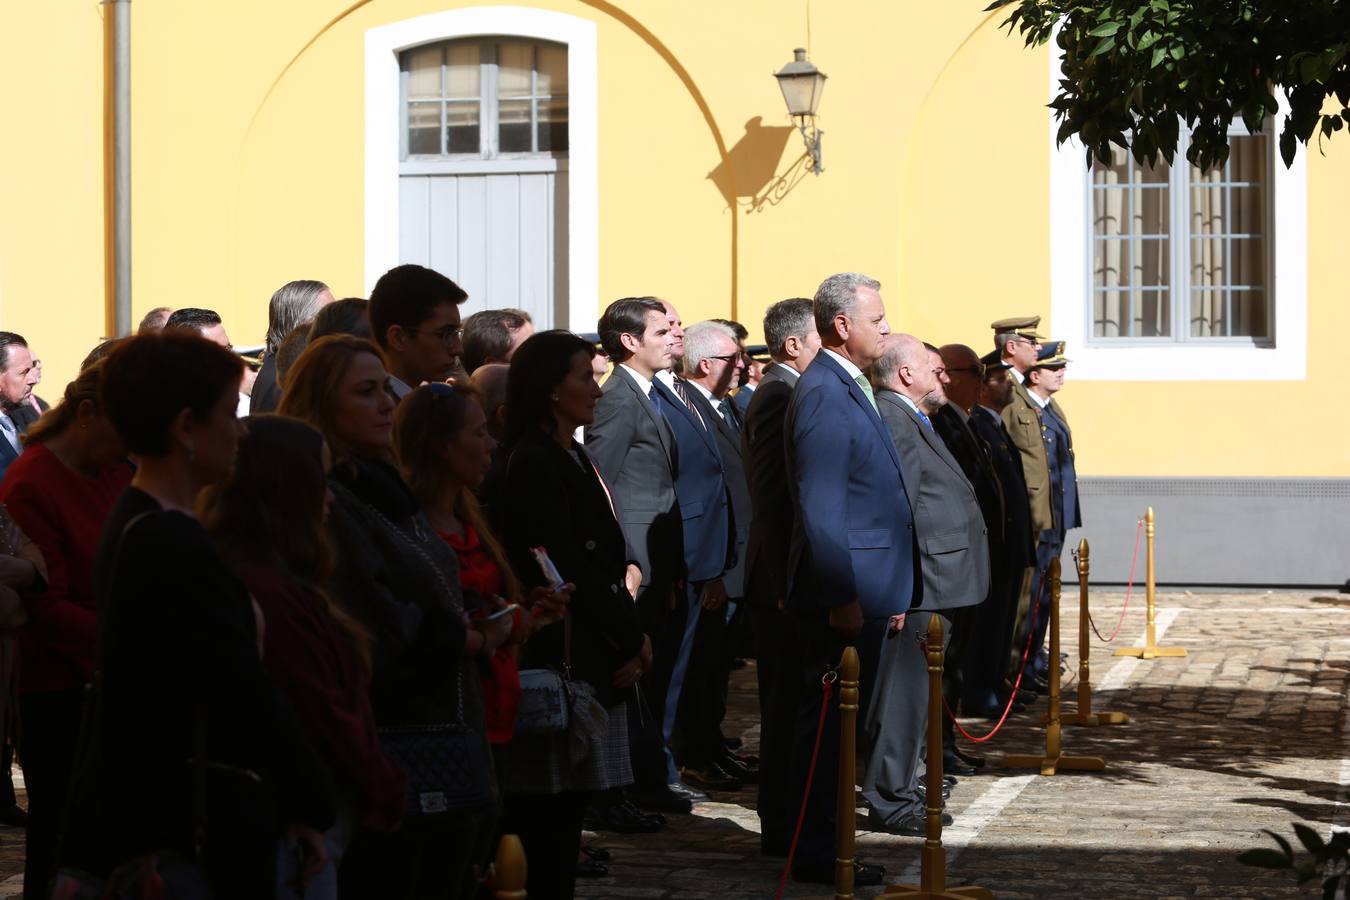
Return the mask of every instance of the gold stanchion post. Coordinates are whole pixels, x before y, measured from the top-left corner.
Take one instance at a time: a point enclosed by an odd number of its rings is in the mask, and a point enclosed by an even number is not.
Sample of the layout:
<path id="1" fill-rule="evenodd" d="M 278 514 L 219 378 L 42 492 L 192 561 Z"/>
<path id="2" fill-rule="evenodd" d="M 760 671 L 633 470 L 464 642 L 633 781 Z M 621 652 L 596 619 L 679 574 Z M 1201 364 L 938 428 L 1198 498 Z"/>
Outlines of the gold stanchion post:
<path id="1" fill-rule="evenodd" d="M 845 647 L 840 663 L 839 671 L 840 749 L 837 790 L 837 799 L 835 900 L 851 900 L 854 896 L 854 858 L 856 823 L 855 789 L 856 771 L 856 727 L 859 704 L 859 660 L 855 647 Z"/>
<path id="2" fill-rule="evenodd" d="M 506 834 L 501 839 L 493 868 L 492 887 L 492 897 L 496 900 L 526 900 L 527 865 L 523 847 L 518 837 L 513 834 Z"/>
<path id="3" fill-rule="evenodd" d="M 1104 759 L 1097 757 L 1079 757 L 1063 755 L 1061 745 L 1061 711 L 1059 655 L 1060 633 L 1061 564 L 1058 558 L 1051 561 L 1049 569 L 1050 591 L 1050 656 L 1048 702 L 1046 721 L 1046 750 L 1043 756 L 1018 754 L 1005 756 L 1001 764 L 1007 768 L 1038 768 L 1043 776 L 1054 776 L 1059 769 L 1097 771 L 1105 769 Z"/>
<path id="4" fill-rule="evenodd" d="M 929 677 L 929 714 L 927 738 L 926 795 L 926 836 L 921 858 L 921 876 L 919 885 L 895 885 L 888 887 L 882 896 L 916 898 L 923 900 L 958 900 L 992 900 L 993 894 L 985 888 L 974 886 L 946 887 L 945 852 L 942 844 L 943 770 L 942 724 L 944 712 L 942 702 L 942 679 L 944 656 L 943 626 L 940 615 L 932 614 L 929 625 L 926 648 Z"/>
<path id="5" fill-rule="evenodd" d="M 1066 725 L 1093 726 L 1124 724 L 1130 721 L 1128 714 L 1114 712 L 1092 712 L 1092 689 L 1090 677 L 1089 596 L 1089 544 L 1085 538 L 1080 540 L 1077 559 L 1080 595 L 1079 630 L 1079 669 L 1077 693 L 1077 707 L 1075 713 L 1063 717 L 1062 723 Z"/>
<path id="6" fill-rule="evenodd" d="M 1115 651 L 1115 656 L 1135 657 L 1143 659 L 1150 659 L 1164 657 L 1187 657 L 1187 649 L 1172 647 L 1159 647 L 1156 642 L 1156 586 L 1154 544 L 1155 540 L 1155 519 L 1152 507 L 1148 507 L 1146 513 L 1146 589 L 1147 621 L 1145 646 L 1122 648 Z"/>

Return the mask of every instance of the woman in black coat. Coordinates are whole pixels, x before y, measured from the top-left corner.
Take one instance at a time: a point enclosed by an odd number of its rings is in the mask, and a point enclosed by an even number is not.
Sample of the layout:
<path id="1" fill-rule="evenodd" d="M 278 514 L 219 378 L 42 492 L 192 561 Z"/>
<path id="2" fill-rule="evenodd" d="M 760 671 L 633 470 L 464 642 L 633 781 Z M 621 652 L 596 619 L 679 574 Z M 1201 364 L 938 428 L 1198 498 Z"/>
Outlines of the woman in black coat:
<path id="1" fill-rule="evenodd" d="M 178 331 L 128 338 L 107 359 L 102 386 L 103 408 L 139 464 L 135 476 L 107 520 L 95 568 L 101 680 L 88 755 L 91 780 L 81 792 L 67 847 L 77 862 L 101 874 L 143 853 L 167 850 L 198 857 L 215 897 L 256 900 L 274 895 L 276 845 L 286 831 L 308 857 L 311 876 L 327 865 L 322 832 L 333 823 L 332 792 L 319 761 L 274 689 L 260 659 L 259 616 L 242 583 L 231 575 L 193 510 L 198 490 L 227 477 L 234 463 L 239 433 L 235 413 L 243 363 L 233 353 L 192 333 Z"/>
<path id="2" fill-rule="evenodd" d="M 626 584 L 627 548 L 605 487 L 585 450 L 571 437 L 577 428 L 592 423 L 599 392 L 590 370 L 595 347 L 569 332 L 549 331 L 533 335 L 513 355 L 508 383 L 506 444 L 510 447 L 499 514 L 505 546 L 515 571 L 531 586 L 545 583 L 532 549 L 545 548 L 563 580 L 576 585 L 569 608 L 571 653 L 565 646 L 567 628 L 563 622 L 542 629 L 525 645 L 521 668 L 546 667 L 562 671 L 569 657 L 572 677 L 590 684 L 608 715 L 608 734 L 582 775 L 557 750 L 566 743 L 519 736 L 513 741 L 503 782 L 506 790 L 506 832 L 520 834 L 529 862 L 528 894 L 534 898 L 572 898 L 583 812 L 592 792 L 632 782 L 626 735 L 626 703 L 639 676 L 651 665 L 651 646 L 640 628 L 632 596 Z"/>
<path id="3" fill-rule="evenodd" d="M 478 745 L 482 771 L 471 774 L 485 786 L 484 802 L 448 813 L 406 816 L 401 824 L 366 820 L 342 860 L 338 888 L 342 897 L 412 900 L 470 897 L 474 889 L 474 869 L 485 870 L 496 813 L 490 787 L 494 784 L 476 668 L 465 659 L 491 650 L 510 634 L 510 619 L 471 627 L 465 615 L 456 556 L 428 523 L 393 463 L 394 403 L 380 354 L 368 340 L 334 334 L 310 344 L 288 375 L 279 413 L 305 420 L 323 433 L 334 458 L 329 484 L 334 499 L 328 522 L 336 559 L 329 590 L 345 612 L 359 621 L 371 637 L 372 665 L 370 700 L 380 729 L 415 729 L 452 724 L 467 725 Z"/>

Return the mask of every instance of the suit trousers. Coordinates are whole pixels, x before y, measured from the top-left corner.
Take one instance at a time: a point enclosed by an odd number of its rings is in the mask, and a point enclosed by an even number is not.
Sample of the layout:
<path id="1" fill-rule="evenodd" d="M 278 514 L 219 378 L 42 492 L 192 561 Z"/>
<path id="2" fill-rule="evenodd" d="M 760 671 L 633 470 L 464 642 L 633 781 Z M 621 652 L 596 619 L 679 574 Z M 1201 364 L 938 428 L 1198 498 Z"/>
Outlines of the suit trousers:
<path id="1" fill-rule="evenodd" d="M 817 761 L 808 796 L 806 790 L 822 707 L 822 676 L 837 667 L 847 642 L 829 628 L 826 613 L 802 614 L 795 624 L 795 632 L 800 635 L 801 666 L 796 672 L 798 701 L 794 713 L 786 802 L 789 810 L 789 841 L 805 795 L 806 805 L 795 861 L 805 866 L 833 866 L 836 857 L 835 848 L 836 800 L 839 759 L 839 725 L 838 692 L 836 688 L 827 707 Z M 864 666 L 861 678 L 866 683 L 869 674 Z"/>
<path id="2" fill-rule="evenodd" d="M 954 710 L 958 707 L 972 660 L 974 642 L 973 638 L 983 608 L 991 603 L 991 598 L 986 598 L 981 604 L 954 609 L 950 612 L 951 634 L 947 641 L 944 663 L 942 691 L 948 705 Z M 955 746 L 955 730 L 953 721 L 944 715 L 942 722 L 944 748 L 949 750 Z"/>
<path id="3" fill-rule="evenodd" d="M 866 767 L 861 783 L 862 793 L 875 818 L 892 824 L 925 808 L 917 793 L 919 766 L 928 728 L 928 676 L 926 655 L 918 640 L 926 635 L 932 612 L 909 612 L 900 632 L 891 632 L 888 620 L 867 621 L 858 644 L 864 668 L 875 673 L 870 689 L 860 696 L 861 709 L 866 710 L 862 738 Z M 944 649 L 951 636 L 950 620 L 944 615 Z M 876 663 L 868 665 L 869 653 Z"/>
<path id="4" fill-rule="evenodd" d="M 1009 673 L 1008 654 L 1013 641 L 1013 630 L 1019 596 L 1027 569 L 1019 568 L 994 573 L 990 597 L 977 608 L 976 621 L 971 625 L 970 646 L 963 671 L 961 702 L 964 707 L 980 708 L 1000 701 L 1003 697 L 1003 683 Z"/>
<path id="5" fill-rule="evenodd" d="M 1037 547 L 1037 572 L 1034 580 L 1040 597 L 1034 622 L 1034 632 L 1032 638 L 1032 648 L 1027 658 L 1026 667 L 1029 674 L 1034 671 L 1038 675 L 1044 676 L 1048 670 L 1041 662 L 1040 652 L 1044 644 L 1050 621 L 1051 587 L 1049 579 L 1049 568 L 1052 561 L 1060 556 L 1064 541 L 1064 533 L 1056 530 L 1043 532 Z M 1049 663 L 1058 666 L 1058 659 Z"/>
<path id="6" fill-rule="evenodd" d="M 682 765 L 691 768 L 700 768 L 719 759 L 726 751 L 721 725 L 725 717 L 727 694 L 733 656 L 730 618 L 738 605 L 734 600 L 716 611 L 703 610 L 699 615 L 694 641 L 678 712 L 676 743 Z"/>
<path id="7" fill-rule="evenodd" d="M 806 668 L 803 650 L 803 638 L 797 618 L 777 608 L 753 608 L 749 610 L 757 647 L 757 681 L 760 712 L 759 776 L 757 809 L 761 825 L 761 848 L 768 854 L 785 854 L 791 839 L 800 802 L 800 793 L 793 795 L 788 788 L 795 719 L 802 698 L 803 682 L 801 674 Z M 818 685 L 814 702 L 819 704 Z"/>
<path id="8" fill-rule="evenodd" d="M 1033 595 L 1037 589 L 1037 568 L 1033 566 L 1022 570 L 1020 576 L 1016 608 L 1010 639 L 1006 646 L 1009 657 L 1007 675 L 1008 679 L 1014 679 L 1020 670 L 1028 636 L 1028 618 L 1033 600 Z"/>
<path id="9" fill-rule="evenodd" d="M 670 646 L 674 632 L 683 622 L 683 613 L 672 595 L 678 590 L 672 585 L 651 585 L 639 592 L 638 611 L 644 632 L 650 637 L 653 650 L 653 666 L 639 681 L 638 702 L 628 704 L 630 753 L 636 788 L 655 789 L 670 783 L 663 730 L 665 705 L 676 655 Z"/>
<path id="10" fill-rule="evenodd" d="M 672 749 L 672 742 L 678 718 L 681 697 L 690 671 L 690 664 L 703 611 L 700 601 L 703 583 L 685 585 L 682 599 L 677 605 L 684 612 L 677 627 L 670 630 L 675 639 L 673 663 L 663 710 L 662 725 L 663 748 L 666 764 L 667 783 L 673 783 L 680 780 L 679 768 Z"/>

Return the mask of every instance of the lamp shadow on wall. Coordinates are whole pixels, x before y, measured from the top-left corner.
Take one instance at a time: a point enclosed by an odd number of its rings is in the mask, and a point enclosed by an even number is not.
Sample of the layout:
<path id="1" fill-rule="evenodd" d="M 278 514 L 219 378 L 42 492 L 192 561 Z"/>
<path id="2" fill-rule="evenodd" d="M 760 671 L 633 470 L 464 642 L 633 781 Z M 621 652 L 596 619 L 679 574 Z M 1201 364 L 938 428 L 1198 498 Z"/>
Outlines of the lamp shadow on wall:
<path id="1" fill-rule="evenodd" d="M 791 126 L 764 126 L 761 117 L 756 116 L 746 123 L 744 135 L 728 151 L 725 160 L 707 175 L 719 190 L 730 208 L 744 208 L 747 215 L 779 204 L 812 170 L 811 158 L 805 152 L 781 171 L 777 170 L 787 144 L 797 130 Z"/>

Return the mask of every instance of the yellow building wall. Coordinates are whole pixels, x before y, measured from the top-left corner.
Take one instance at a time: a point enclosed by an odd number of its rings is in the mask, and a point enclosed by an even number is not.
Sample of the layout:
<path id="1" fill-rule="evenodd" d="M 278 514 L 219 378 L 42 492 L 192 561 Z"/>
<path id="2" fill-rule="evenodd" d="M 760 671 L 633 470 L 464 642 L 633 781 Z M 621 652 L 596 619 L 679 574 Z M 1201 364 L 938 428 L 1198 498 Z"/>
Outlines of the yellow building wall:
<path id="1" fill-rule="evenodd" d="M 1044 50 L 1027 51 L 975 2 L 875 0 L 815 4 L 810 25 L 812 59 L 830 76 L 821 105 L 825 174 L 817 177 L 803 170 L 801 139 L 789 126 L 772 74 L 806 38 L 805 8 L 768 0 L 676 4 L 659 0 L 519 0 L 596 22 L 599 35 L 599 297 L 570 299 L 598 310 L 613 297 L 656 293 L 677 303 L 686 322 L 732 313 L 756 332 L 764 308 L 782 297 L 810 295 L 824 274 L 853 268 L 881 279 L 893 327 L 939 343 L 962 341 L 987 350 L 992 318 L 1041 312 L 1050 335 L 1048 59 Z M 133 6 L 133 316 L 159 305 L 215 307 L 238 345 L 262 340 L 269 293 L 293 278 L 323 278 L 340 297 L 364 292 L 364 35 L 369 28 L 463 5 L 447 0 L 294 0 L 285 4 L 245 0 L 223 7 L 167 0 L 138 0 Z M 0 11 L 0 77 L 5 78 L 6 118 L 24 138 L 0 143 L 0 328 L 24 332 L 47 364 L 43 395 L 53 399 L 106 327 L 104 240 L 103 7 L 92 3 L 6 4 Z M 1147 383 L 1072 382 L 1061 396 L 1074 425 L 1081 475 L 1350 475 L 1343 416 L 1317 416 L 1320 427 L 1301 441 L 1280 427 L 1294 411 L 1335 410 L 1334 340 L 1348 332 L 1350 313 L 1338 299 L 1339 197 L 1350 187 L 1344 148 L 1332 141 L 1326 158 L 1309 155 L 1309 333 L 1307 381 Z"/>

